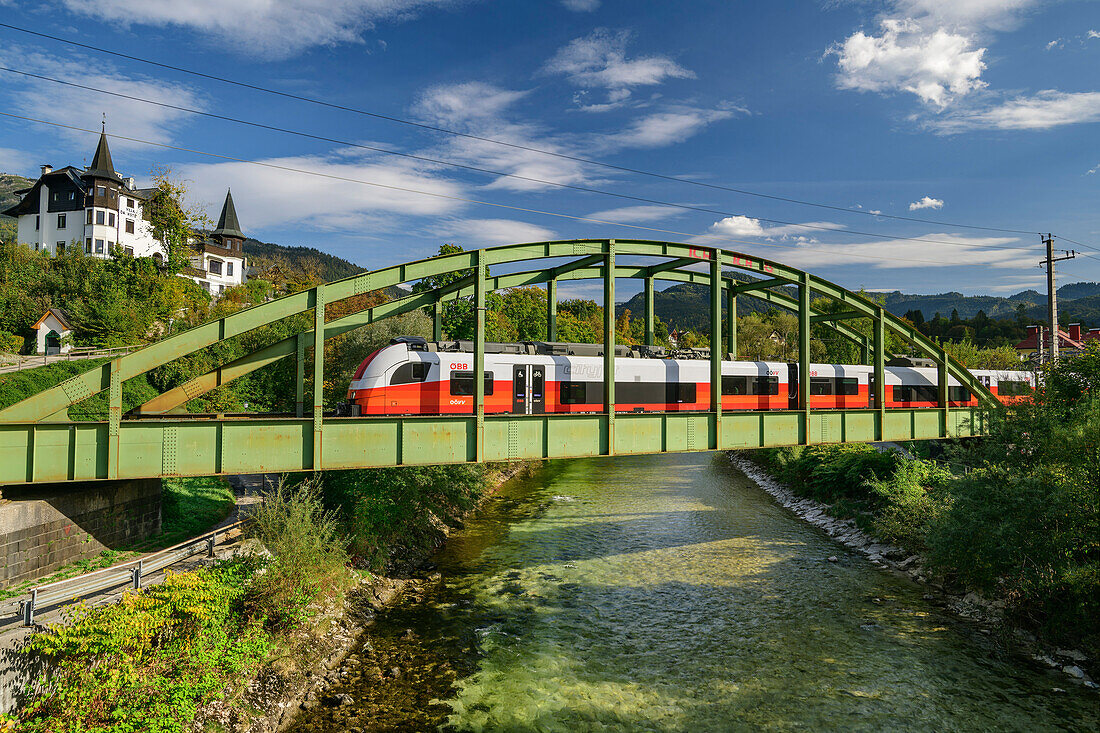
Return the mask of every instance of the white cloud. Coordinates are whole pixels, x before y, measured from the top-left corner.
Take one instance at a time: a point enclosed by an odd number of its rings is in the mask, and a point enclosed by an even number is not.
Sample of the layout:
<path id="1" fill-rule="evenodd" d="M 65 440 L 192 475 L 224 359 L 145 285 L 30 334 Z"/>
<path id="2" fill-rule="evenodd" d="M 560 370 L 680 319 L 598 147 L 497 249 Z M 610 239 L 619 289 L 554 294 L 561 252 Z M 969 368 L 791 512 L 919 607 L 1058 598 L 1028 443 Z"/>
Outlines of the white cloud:
<path id="1" fill-rule="evenodd" d="M 503 219 L 466 219 L 447 222 L 431 231 L 434 235 L 457 238 L 465 245 L 473 246 L 545 241 L 554 239 L 556 235 L 552 230 L 525 222 Z"/>
<path id="2" fill-rule="evenodd" d="M 98 130 L 105 111 L 108 132 L 158 143 L 172 143 L 175 131 L 193 116 L 185 112 L 42 80 L 10 76 L 7 89 L 11 99 L 10 106 L 26 116 L 49 120 L 56 120 L 61 109 L 65 124 Z M 10 65 L 62 80 L 164 103 L 202 110 L 207 108 L 206 100 L 198 91 L 187 85 L 120 73 L 108 63 L 83 57 L 60 58 L 12 47 L 0 52 L 0 59 L 7 63 L 16 55 L 20 63 Z M 85 151 L 89 160 L 95 148 L 95 138 L 88 133 L 58 129 L 57 134 L 71 140 L 75 149 Z M 113 138 L 110 143 L 112 151 L 147 149 L 143 144 Z"/>
<path id="3" fill-rule="evenodd" d="M 1096 164 L 1098 165 L 1096 166 L 1091 169 L 1087 171 L 1086 175 L 1089 175 L 1097 173 L 1100 169 L 1100 164 Z"/>
<path id="4" fill-rule="evenodd" d="M 909 211 L 915 211 L 925 209 L 942 209 L 945 201 L 927 196 L 925 196 L 917 202 L 913 202 L 909 204 Z"/>
<path id="5" fill-rule="evenodd" d="M 588 218 L 619 223 L 637 223 L 658 221 L 685 214 L 685 210 L 659 205 L 640 205 L 623 207 L 599 211 L 588 214 Z"/>
<path id="6" fill-rule="evenodd" d="M 335 149 L 326 154 L 264 159 L 263 163 L 310 171 L 353 180 L 340 180 L 307 174 L 278 170 L 237 162 L 178 165 L 178 174 L 189 183 L 196 200 L 206 203 L 215 216 L 228 187 L 232 188 L 242 224 L 246 231 L 267 227 L 296 224 L 319 230 L 338 231 L 375 231 L 405 217 L 453 215 L 466 206 L 461 202 L 356 183 L 361 180 L 448 196 L 463 196 L 461 185 L 405 163 L 381 163 L 364 155 L 358 149 Z"/>
<path id="7" fill-rule="evenodd" d="M 1022 96 L 987 109 L 970 111 L 959 111 L 939 120 L 931 122 L 929 126 L 943 133 L 955 133 L 978 129 L 1024 130 L 1047 129 L 1064 125 L 1095 122 L 1100 121 L 1100 92 L 1067 93 L 1055 90 L 1043 90 L 1029 97 Z"/>
<path id="8" fill-rule="evenodd" d="M 575 12 L 592 12 L 599 8 L 601 4 L 601 0 L 562 0 L 562 3 L 566 8 Z"/>
<path id="9" fill-rule="evenodd" d="M 839 71 L 836 84 L 841 88 L 867 92 L 890 93 L 904 91 L 917 95 L 923 102 L 942 109 L 957 99 L 985 86 L 980 77 L 986 66 L 982 60 L 985 48 L 973 49 L 970 37 L 940 29 L 928 33 L 914 20 L 883 19 L 881 23 L 882 33 L 876 37 L 858 31 L 842 43 L 832 45 L 826 54 L 837 56 Z"/>
<path id="10" fill-rule="evenodd" d="M 709 234 L 734 237 L 745 237 L 802 241 L 811 241 L 812 236 L 824 230 L 839 230 L 845 227 L 840 224 L 823 221 L 816 221 L 797 224 L 767 226 L 758 219 L 739 215 L 725 218 L 711 225 Z"/>
<path id="11" fill-rule="evenodd" d="M 611 33 L 605 30 L 597 30 L 588 36 L 575 39 L 560 49 L 544 66 L 545 73 L 566 75 L 575 85 L 584 88 L 600 88 L 608 90 L 608 104 L 586 106 L 587 111 L 603 111 L 622 105 L 630 95 L 630 87 L 656 85 L 673 78 L 695 78 L 695 74 L 665 56 L 626 57 L 626 48 L 631 35 L 625 31 Z"/>
<path id="12" fill-rule="evenodd" d="M 711 110 L 682 107 L 654 113 L 636 119 L 624 130 L 604 136 L 600 140 L 599 145 L 606 149 L 639 148 L 663 147 L 672 143 L 681 142 L 694 135 L 713 122 L 734 117 L 735 111 L 726 109 Z M 748 112 L 740 108 L 738 112 Z"/>
<path id="13" fill-rule="evenodd" d="M 1059 38 L 1051 41 L 1046 44 L 1045 50 L 1049 51 L 1058 48 L 1062 48 L 1064 45 L 1064 39 Z"/>
<path id="14" fill-rule="evenodd" d="M 1039 0 L 894 0 L 892 9 L 895 14 L 919 20 L 926 25 L 949 26 L 977 31 L 1004 31 L 1015 27 L 1023 13 L 1039 4 Z"/>
<path id="15" fill-rule="evenodd" d="M 890 240 L 849 243 L 800 243 L 767 256 L 791 266 L 809 269 L 825 266 L 849 265 L 863 268 L 888 269 L 973 266 L 980 263 L 983 267 L 1005 269 L 1021 267 L 1021 249 L 1005 246 L 1019 240 L 1006 237 L 970 237 L 941 233 L 928 233 L 921 238 L 946 242 L 939 244 L 927 241 Z"/>
<path id="16" fill-rule="evenodd" d="M 374 27 L 380 21 L 403 21 L 425 7 L 453 4 L 454 0 L 236 0 L 232 4 L 219 0 L 62 0 L 69 10 L 126 27 L 134 24 L 155 26 L 188 28 L 203 36 L 213 36 L 230 43 L 220 46 L 272 58 L 289 58 L 311 47 L 361 41 L 361 33 Z"/>
<path id="17" fill-rule="evenodd" d="M 573 157 L 589 157 L 596 151 L 607 154 L 629 148 L 653 148 L 680 142 L 699 132 L 712 122 L 730 117 L 739 109 L 706 110 L 687 107 L 676 107 L 636 119 L 624 130 L 602 134 L 577 133 L 555 134 L 548 131 L 539 123 L 524 119 L 516 108 L 529 92 L 509 90 L 480 82 L 434 86 L 424 92 L 413 107 L 413 112 L 430 123 L 523 147 L 508 147 L 472 138 L 447 137 L 426 154 L 524 177 L 572 185 L 601 183 L 577 160 L 550 156 L 522 148 L 533 148 Z M 548 186 L 539 182 L 500 177 L 487 184 L 486 188 L 522 191 L 545 190 Z"/>
<path id="18" fill-rule="evenodd" d="M 1100 39 L 1100 31 L 1094 30 L 1088 30 L 1086 37 L 1089 39 Z"/>

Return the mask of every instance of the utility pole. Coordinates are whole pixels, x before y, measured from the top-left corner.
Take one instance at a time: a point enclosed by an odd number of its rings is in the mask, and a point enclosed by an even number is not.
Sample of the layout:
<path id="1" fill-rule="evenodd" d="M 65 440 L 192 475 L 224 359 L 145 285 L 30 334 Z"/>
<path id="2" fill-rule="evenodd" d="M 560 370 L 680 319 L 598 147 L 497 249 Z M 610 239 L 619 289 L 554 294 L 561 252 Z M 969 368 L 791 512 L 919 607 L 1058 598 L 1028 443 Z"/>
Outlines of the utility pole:
<path id="1" fill-rule="evenodd" d="M 1046 259 L 1040 262 L 1040 267 L 1046 267 L 1047 273 L 1048 297 L 1049 345 L 1047 352 L 1047 362 L 1052 363 L 1057 362 L 1059 343 L 1059 330 L 1057 309 L 1056 283 L 1054 262 L 1076 258 L 1076 251 L 1058 250 L 1065 253 L 1063 257 L 1053 257 L 1053 235 L 1048 233 L 1042 240 L 1046 248 Z"/>

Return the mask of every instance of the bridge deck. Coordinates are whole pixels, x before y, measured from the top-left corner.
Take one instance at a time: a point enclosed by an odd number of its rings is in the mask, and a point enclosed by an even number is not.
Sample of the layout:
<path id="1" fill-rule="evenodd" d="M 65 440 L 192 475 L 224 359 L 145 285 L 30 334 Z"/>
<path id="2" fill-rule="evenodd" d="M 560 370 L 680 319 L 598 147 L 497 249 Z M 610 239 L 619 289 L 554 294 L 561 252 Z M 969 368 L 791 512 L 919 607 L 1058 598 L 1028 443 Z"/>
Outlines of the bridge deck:
<path id="1" fill-rule="evenodd" d="M 478 458 L 478 418 L 472 415 L 406 416 L 325 418 L 319 442 L 311 418 L 173 419 L 122 421 L 113 441 L 109 422 L 0 424 L 0 484 L 317 470 L 476 462 Z M 979 435 L 983 432 L 986 412 L 982 408 L 812 410 L 808 416 L 802 411 L 723 412 L 719 420 L 713 412 L 648 413 L 592 414 L 548 415 L 485 415 L 481 443 L 483 461 L 493 461 L 755 448 L 802 444 L 916 440 Z M 313 455 L 319 443 L 321 456 Z"/>

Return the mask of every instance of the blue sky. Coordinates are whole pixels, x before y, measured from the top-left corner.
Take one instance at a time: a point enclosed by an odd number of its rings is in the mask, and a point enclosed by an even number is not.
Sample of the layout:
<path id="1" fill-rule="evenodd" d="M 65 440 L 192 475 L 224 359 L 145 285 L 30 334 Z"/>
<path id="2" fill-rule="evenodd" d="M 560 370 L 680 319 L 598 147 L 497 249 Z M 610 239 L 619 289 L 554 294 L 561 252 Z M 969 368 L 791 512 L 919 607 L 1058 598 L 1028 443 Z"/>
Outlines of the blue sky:
<path id="1" fill-rule="evenodd" d="M 284 127 L 341 141 L 327 142 L 253 128 L 0 71 L 0 110 L 93 129 L 106 111 L 111 134 L 428 193 L 433 197 L 113 139 L 115 167 L 144 181 L 154 165 L 168 165 L 189 183 L 195 200 L 215 217 L 226 187 L 231 185 L 244 230 L 262 240 L 317 247 L 371 268 L 430 255 L 446 240 L 473 247 L 512 242 L 579 237 L 653 238 L 716 245 L 800 266 L 856 289 L 1002 294 L 1044 285 L 1038 235 L 961 228 L 966 224 L 1057 234 L 1100 249 L 1100 3 L 1095 0 L 794 0 L 656 3 L 609 0 L 494 2 L 471 0 L 187 0 L 0 0 L 2 22 L 194 70 L 511 143 L 748 191 L 829 204 L 843 210 L 820 209 L 643 176 L 397 124 L 198 78 L 0 28 L 0 65 L 156 101 Z M 40 163 L 83 165 L 94 149 L 95 135 L 0 117 L 0 170 L 36 175 Z M 534 178 L 722 212 L 663 207 L 377 153 L 345 143 L 372 146 Z M 1060 281 L 1100 280 L 1100 251 L 1083 250 L 1093 256 L 1060 265 Z M 457 201 L 462 198 L 612 222 L 606 224 Z M 868 212 L 930 219 L 940 223 L 897 221 Z"/>

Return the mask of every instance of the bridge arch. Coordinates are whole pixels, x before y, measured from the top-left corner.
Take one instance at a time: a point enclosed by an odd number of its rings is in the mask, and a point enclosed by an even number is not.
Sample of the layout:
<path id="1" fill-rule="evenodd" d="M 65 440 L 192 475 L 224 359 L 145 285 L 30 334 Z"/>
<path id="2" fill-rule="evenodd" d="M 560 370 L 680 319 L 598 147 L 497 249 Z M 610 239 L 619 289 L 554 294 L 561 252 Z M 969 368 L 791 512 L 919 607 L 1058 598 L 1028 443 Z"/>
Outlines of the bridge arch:
<path id="1" fill-rule="evenodd" d="M 324 340 L 415 308 L 434 307 L 437 333 L 442 302 L 472 295 L 477 308 L 474 368 L 484 370 L 485 295 L 497 289 L 545 284 L 552 305 L 560 280 L 602 279 L 605 303 L 614 303 L 615 279 L 641 279 L 646 297 L 647 340 L 652 341 L 654 286 L 657 280 L 700 284 L 710 288 L 711 344 L 735 341 L 735 296 L 745 293 L 799 313 L 800 373 L 808 373 L 811 323 L 822 323 L 867 350 L 878 384 L 883 384 L 886 333 L 892 333 L 939 365 L 940 407 L 935 410 L 885 410 L 879 389 L 872 409 L 852 411 L 809 410 L 809 380 L 800 380 L 800 410 L 764 415 L 722 414 L 719 389 L 713 389 L 710 412 L 662 416 L 656 438 L 657 422 L 614 413 L 614 387 L 614 307 L 604 308 L 606 410 L 572 426 L 597 446 L 586 455 L 600 455 L 657 450 L 726 448 L 842 440 L 880 440 L 976 434 L 984 421 L 982 409 L 948 407 L 946 391 L 949 375 L 976 395 L 986 408 L 996 404 L 988 389 L 915 328 L 869 300 L 824 279 L 771 260 L 712 247 L 644 240 L 592 239 L 517 244 L 453 253 L 367 272 L 264 303 L 155 342 L 0 411 L 0 465 L 18 456 L 14 470 L 0 469 L 0 483 L 194 473 L 196 468 L 180 468 L 178 437 L 185 433 L 205 446 L 201 474 L 238 472 L 226 454 L 225 436 L 241 433 L 248 424 L 257 434 L 246 442 L 250 470 L 295 470 L 530 457 L 536 455 L 503 455 L 485 445 L 502 436 L 510 446 L 522 438 L 542 441 L 537 458 L 579 454 L 572 448 L 556 449 L 562 431 L 547 424 L 534 430 L 524 421 L 489 420 L 491 434 L 487 439 L 481 380 L 475 377 L 478 411 L 473 417 L 441 416 L 433 421 L 410 417 L 396 427 L 395 449 L 378 461 L 348 459 L 351 443 L 372 431 L 348 428 L 349 420 L 325 418 L 321 398 Z M 314 327 L 219 367 L 141 405 L 141 414 L 162 414 L 209 389 L 280 359 L 297 356 L 300 404 L 305 402 L 302 375 L 309 365 L 314 377 L 311 410 L 300 409 L 292 427 L 275 428 L 273 419 L 192 422 L 166 417 L 159 421 L 123 420 L 121 383 L 160 365 L 291 315 L 312 313 Z M 326 322 L 326 305 L 382 288 L 455 272 L 465 276 L 448 285 L 366 308 Z M 108 420 L 103 423 L 69 423 L 67 408 L 104 390 L 109 394 Z M 401 448 L 410 427 L 419 442 L 464 432 L 464 438 L 443 451 L 421 450 L 411 462 Z M 267 439 L 300 443 L 294 453 L 301 459 L 277 468 L 257 454 Z M 68 466 L 50 468 L 39 446 L 67 447 Z M 127 458 L 126 452 L 144 436 L 161 460 Z M 820 314 L 810 306 L 815 294 L 840 304 L 843 310 Z M 711 383 L 720 383 L 722 348 L 711 349 Z M 849 319 L 870 319 L 871 340 L 845 323 Z M 197 425 L 212 427 L 217 436 L 201 438 Z M 725 303 L 731 315 L 723 334 L 721 311 Z M 306 346 L 313 346 L 313 364 L 305 365 Z M 553 337 L 554 309 L 549 309 L 547 322 Z M 797 298 L 775 288 L 794 286 Z M 679 424 L 671 442 L 668 424 Z"/>

